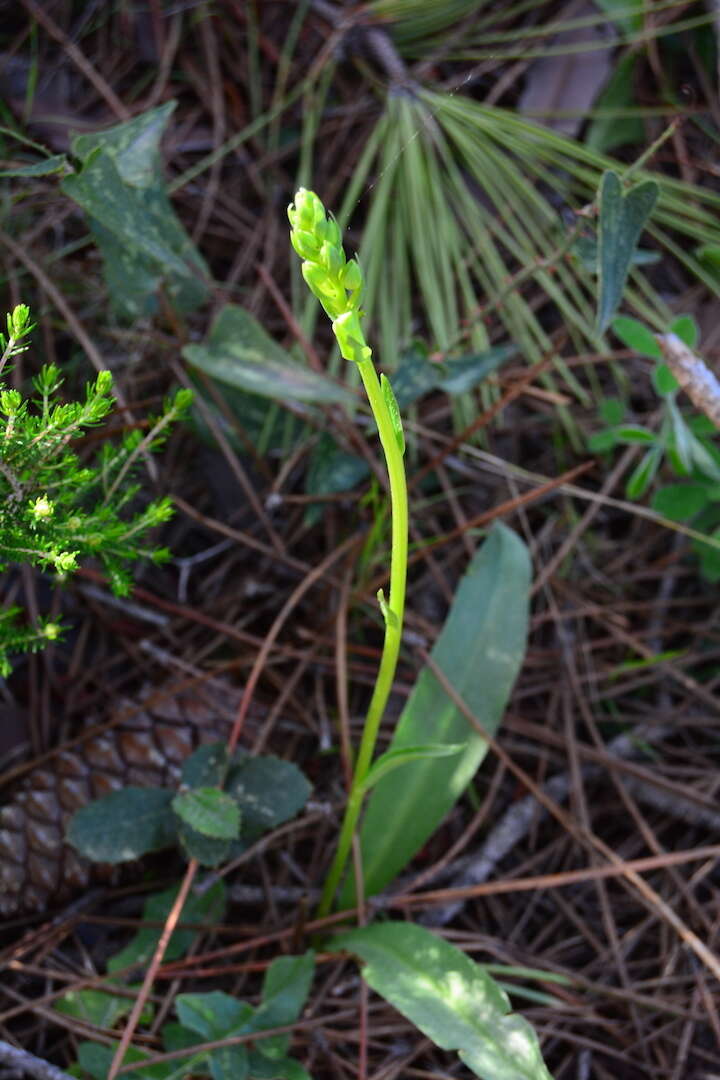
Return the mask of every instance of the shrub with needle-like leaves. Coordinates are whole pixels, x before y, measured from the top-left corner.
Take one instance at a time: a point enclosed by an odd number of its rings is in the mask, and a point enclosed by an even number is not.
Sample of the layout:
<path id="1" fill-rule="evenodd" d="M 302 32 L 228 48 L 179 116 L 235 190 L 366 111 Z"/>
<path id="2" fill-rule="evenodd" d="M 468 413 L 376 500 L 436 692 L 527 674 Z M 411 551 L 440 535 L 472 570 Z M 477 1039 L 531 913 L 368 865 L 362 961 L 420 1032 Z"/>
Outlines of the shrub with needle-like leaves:
<path id="1" fill-rule="evenodd" d="M 146 453 L 160 446 L 171 424 L 185 413 L 193 395 L 182 389 L 166 402 L 160 415 L 147 421 L 147 433 L 133 429 L 118 442 L 106 440 L 95 463 L 85 465 L 70 444 L 107 417 L 113 406 L 111 373 L 103 370 L 86 388 L 84 401 L 65 402 L 60 399 L 61 371 L 54 363 L 43 367 L 32 381 L 36 396 L 32 399 L 0 383 L 0 568 L 22 563 L 52 571 L 62 579 L 77 569 L 79 560 L 93 558 L 99 560 L 116 595 L 128 594 L 132 579 L 127 566 L 144 557 L 158 563 L 170 557 L 167 549 L 147 543 L 146 533 L 172 516 L 172 502 L 167 497 L 151 501 L 142 511 L 130 508 L 141 487 L 131 475 Z M 7 675 L 11 669 L 7 654 L 38 649 L 59 636 L 62 627 L 54 620 L 41 620 L 32 626 L 19 620 L 20 608 L 10 606 L 0 613 L 0 674 Z M 7 318 L 7 335 L 0 335 L 0 375 L 6 374 L 8 361 L 27 348 L 27 339 L 33 327 L 27 305 L 18 305 Z"/>

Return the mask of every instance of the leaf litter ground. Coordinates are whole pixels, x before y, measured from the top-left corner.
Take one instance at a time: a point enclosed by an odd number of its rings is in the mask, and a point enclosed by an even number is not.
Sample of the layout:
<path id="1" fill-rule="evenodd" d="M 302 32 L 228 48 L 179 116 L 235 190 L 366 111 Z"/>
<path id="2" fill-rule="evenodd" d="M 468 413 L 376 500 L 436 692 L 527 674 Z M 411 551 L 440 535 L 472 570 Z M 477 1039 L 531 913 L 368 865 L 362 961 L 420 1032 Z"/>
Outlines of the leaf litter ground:
<path id="1" fill-rule="evenodd" d="M 637 423 L 648 421 L 656 404 L 644 360 L 580 351 L 547 310 L 543 328 L 584 393 L 579 405 L 562 382 L 550 387 L 510 355 L 469 400 L 433 388 L 418 399 L 409 421 L 415 552 L 411 570 L 409 631 L 392 706 L 398 716 L 422 661 L 414 646 L 433 642 L 482 528 L 498 517 L 525 537 L 534 558 L 533 611 L 528 654 L 498 739 L 528 782 L 491 751 L 467 796 L 388 896 L 387 909 L 436 926 L 477 960 L 513 966 L 512 1000 L 542 1034 L 544 1053 L 554 1075 L 702 1077 L 718 1071 L 717 985 L 668 922 L 665 905 L 710 948 L 717 948 L 717 650 L 715 589 L 701 579 L 687 539 L 625 501 L 623 487 L 639 456 L 635 447 L 610 460 L 584 452 L 582 439 L 599 428 L 597 398 L 625 395 Z M 59 600 L 74 629 L 62 646 L 20 665 L 4 696 L 6 798 L 36 767 L 48 768 L 86 726 L 111 723 L 120 708 L 153 710 L 145 695 L 172 702 L 183 689 L 227 721 L 269 627 L 295 585 L 352 533 L 359 543 L 297 604 L 271 652 L 244 733 L 244 748 L 294 760 L 315 785 L 309 807 L 227 875 L 231 907 L 196 939 L 190 959 L 171 954 L 151 998 L 159 1018 L 169 1015 L 172 995 L 217 989 L 256 1002 L 263 971 L 278 947 L 302 953 L 307 922 L 337 828 L 344 790 L 338 729 L 355 742 L 381 643 L 374 597 L 385 566 L 385 525 L 376 485 L 356 471 L 363 497 L 305 486 L 322 433 L 373 475 L 376 464 L 336 409 L 277 408 L 229 392 L 205 375 L 191 376 L 201 395 L 195 430 L 176 435 L 162 461 L 158 487 L 178 495 L 179 510 L 166 538 L 177 560 L 142 580 L 130 601 L 114 601 L 91 570 Z M 163 150 L 168 177 L 180 177 L 273 105 L 289 98 L 319 56 L 333 96 L 326 108 L 306 97 L 178 188 L 172 205 L 210 268 L 217 297 L 251 310 L 277 343 L 300 345 L 310 367 L 324 374 L 327 339 L 294 321 L 286 302 L 292 291 L 282 209 L 295 185 L 298 156 L 316 135 L 313 180 L 331 205 L 348 181 L 357 150 L 349 140 L 370 107 L 377 72 L 363 55 L 334 64 L 342 31 L 313 11 L 292 24 L 289 5 L 224 9 L 192 30 L 182 12 L 112 12 L 93 21 L 65 2 L 39 13 L 32 3 L 3 29 L 4 51 L 16 58 L 7 97 L 28 134 L 60 154 L 70 149 L 68 132 L 117 123 L 175 97 L 179 104 Z M 207 316 L 180 316 L 160 295 L 157 315 L 128 327 L 110 319 L 101 266 L 83 220 L 50 177 L 30 177 L 7 229 L 17 245 L 5 252 L 6 282 L 42 314 L 43 342 L 81 383 L 88 374 L 77 343 L 114 367 L 128 402 L 154 400 L 192 372 L 178 366 L 179 353 L 205 339 Z M 53 1008 L 71 989 L 101 985 L 107 962 L 134 938 L 146 898 L 179 878 L 181 863 L 162 856 L 133 880 L 99 881 L 45 918 L 19 916 L 5 921 L 0 1019 L 8 1038 L 66 1068 L 80 1039 L 109 1037 L 117 1012 L 86 1017 Z M 314 1076 L 352 1077 L 364 1046 L 370 1076 L 447 1076 L 448 1060 L 375 996 L 357 1018 L 361 991 L 355 972 L 333 960 L 319 965 L 311 1011 L 296 1026 L 292 1050 Z M 717 303 L 676 260 L 665 260 L 652 279 L 674 311 L 695 314 L 712 356 Z M 705 137 L 683 126 L 658 166 L 707 185 Z M 49 602 L 42 580 L 10 575 L 7 588 L 43 609 Z M 506 78 L 503 105 L 513 106 L 521 74 L 499 59 L 479 83 Z M 470 61 L 453 60 L 449 39 L 433 79 L 463 80 Z M 543 290 L 531 275 L 514 286 L 530 309 L 546 310 Z M 494 346 L 507 342 L 497 306 L 487 312 L 486 334 Z M 158 1047 L 152 1028 L 145 1026 L 142 1049 Z M 4 143 L 9 165 L 17 165 L 17 144 Z M 572 432 L 558 418 L 563 408 L 572 411 Z M 638 888 L 635 873 L 652 888 L 654 899 Z M 641 74 L 653 96 L 651 64 Z M 27 13 L 39 19 L 31 39 Z M 117 424 L 135 422 L 121 409 Z"/>

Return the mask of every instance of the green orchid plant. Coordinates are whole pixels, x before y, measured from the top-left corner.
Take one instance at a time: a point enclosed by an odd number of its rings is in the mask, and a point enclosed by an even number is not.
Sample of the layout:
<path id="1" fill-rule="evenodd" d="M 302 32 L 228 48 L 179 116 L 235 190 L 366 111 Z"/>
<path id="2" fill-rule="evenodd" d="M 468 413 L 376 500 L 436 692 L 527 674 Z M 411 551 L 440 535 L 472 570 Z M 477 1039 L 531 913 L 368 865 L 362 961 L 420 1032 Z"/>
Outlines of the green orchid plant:
<path id="1" fill-rule="evenodd" d="M 378 732 L 391 689 L 398 660 L 404 614 L 408 547 L 408 500 L 404 462 L 405 440 L 398 406 L 390 382 L 383 373 L 378 376 L 361 325 L 362 312 L 360 305 L 364 282 L 362 270 L 356 258 L 346 259 L 338 223 L 327 215 L 324 205 L 314 192 L 300 188 L 288 210 L 293 248 L 302 260 L 302 273 L 305 281 L 328 315 L 343 358 L 356 364 L 376 423 L 387 467 L 392 515 L 390 584 L 388 600 L 379 590 L 378 599 L 385 623 L 384 646 L 374 689 L 368 709 L 337 849 L 324 889 L 319 910 L 320 915 L 328 913 L 348 859 L 369 779 Z"/>

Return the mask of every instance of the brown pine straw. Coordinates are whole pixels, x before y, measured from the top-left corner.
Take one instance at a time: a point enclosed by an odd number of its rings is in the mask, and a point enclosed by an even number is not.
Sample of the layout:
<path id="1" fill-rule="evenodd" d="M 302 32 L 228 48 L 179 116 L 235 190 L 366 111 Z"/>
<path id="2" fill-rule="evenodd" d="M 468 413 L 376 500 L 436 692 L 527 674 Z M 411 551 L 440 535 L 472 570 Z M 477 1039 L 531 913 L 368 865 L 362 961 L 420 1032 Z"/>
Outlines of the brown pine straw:
<path id="1" fill-rule="evenodd" d="M 487 742 L 497 756 L 503 763 L 568 832 L 575 836 L 585 847 L 590 846 L 607 858 L 621 877 L 625 877 L 635 888 L 641 899 L 653 914 L 660 917 L 673 928 L 684 943 L 688 946 L 715 977 L 720 981 L 720 961 L 651 886 L 644 881 L 630 863 L 626 863 L 606 844 L 597 836 L 579 825 L 549 797 L 543 790 L 512 758 L 485 729 L 449 681 L 442 670 L 427 651 L 420 647 L 419 653 L 442 687 L 466 719 Z M 720 852 L 716 847 L 713 852 Z"/>
<path id="2" fill-rule="evenodd" d="M 618 859 L 617 864 L 588 867 L 580 870 L 575 870 L 515 879 L 507 879 L 463 887 L 440 889 L 419 893 L 394 895 L 390 901 L 378 906 L 409 908 L 444 903 L 455 900 L 466 900 L 483 896 L 552 888 L 626 875 L 630 871 L 636 873 L 679 865 L 698 860 L 715 860 L 720 858 L 720 845 L 712 845 L 682 851 L 665 853 L 626 861 Z"/>

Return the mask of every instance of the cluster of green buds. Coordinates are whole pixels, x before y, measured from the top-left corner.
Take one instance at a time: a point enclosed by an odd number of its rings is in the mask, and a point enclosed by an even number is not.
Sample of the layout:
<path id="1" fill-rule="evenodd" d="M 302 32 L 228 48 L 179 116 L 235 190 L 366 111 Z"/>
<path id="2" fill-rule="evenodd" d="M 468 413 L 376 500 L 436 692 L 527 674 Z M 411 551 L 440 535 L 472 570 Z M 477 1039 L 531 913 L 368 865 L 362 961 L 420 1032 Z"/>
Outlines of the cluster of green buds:
<path id="1" fill-rule="evenodd" d="M 359 307 L 363 283 L 362 271 L 356 259 L 347 260 L 342 245 L 340 228 L 335 220 L 327 215 L 322 202 L 314 192 L 301 188 L 296 193 L 294 202 L 288 208 L 288 215 L 291 226 L 291 244 L 302 260 L 302 272 L 307 285 L 320 302 L 329 318 L 342 355 L 345 359 L 359 363 L 370 358 L 371 350 L 367 345 L 360 324 L 362 313 Z"/>

